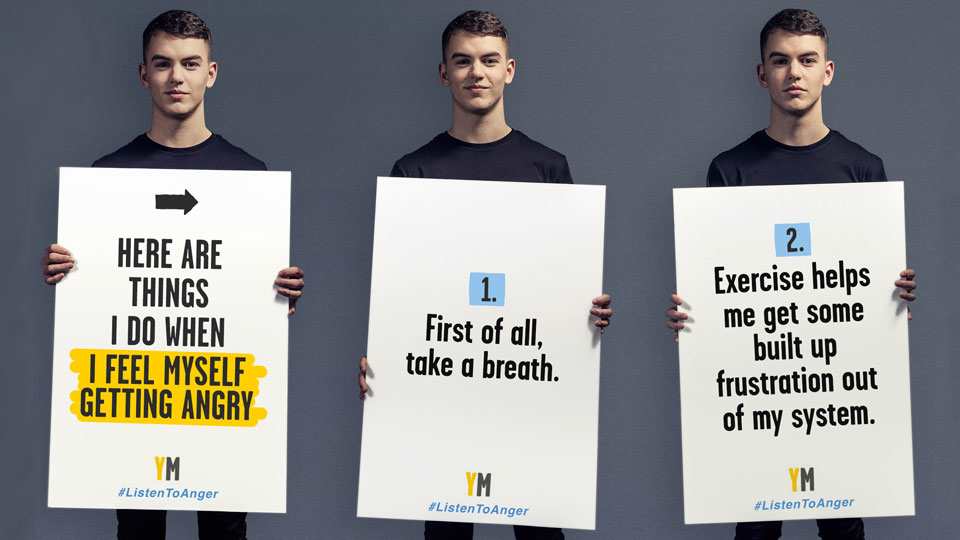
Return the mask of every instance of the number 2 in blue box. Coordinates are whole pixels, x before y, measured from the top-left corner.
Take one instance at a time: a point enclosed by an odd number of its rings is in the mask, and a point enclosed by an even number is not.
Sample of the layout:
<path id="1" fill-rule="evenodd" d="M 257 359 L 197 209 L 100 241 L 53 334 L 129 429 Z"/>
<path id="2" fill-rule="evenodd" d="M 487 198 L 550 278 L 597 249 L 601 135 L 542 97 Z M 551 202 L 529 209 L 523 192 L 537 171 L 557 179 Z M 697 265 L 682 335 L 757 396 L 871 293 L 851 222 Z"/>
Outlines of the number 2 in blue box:
<path id="1" fill-rule="evenodd" d="M 498 273 L 471 272 L 469 276 L 469 305 L 496 306 L 503 306 L 505 298 L 505 274 Z"/>
<path id="2" fill-rule="evenodd" d="M 812 256 L 812 249 L 810 223 L 796 223 L 792 224 L 774 224 L 774 238 L 776 254 L 779 257 Z"/>

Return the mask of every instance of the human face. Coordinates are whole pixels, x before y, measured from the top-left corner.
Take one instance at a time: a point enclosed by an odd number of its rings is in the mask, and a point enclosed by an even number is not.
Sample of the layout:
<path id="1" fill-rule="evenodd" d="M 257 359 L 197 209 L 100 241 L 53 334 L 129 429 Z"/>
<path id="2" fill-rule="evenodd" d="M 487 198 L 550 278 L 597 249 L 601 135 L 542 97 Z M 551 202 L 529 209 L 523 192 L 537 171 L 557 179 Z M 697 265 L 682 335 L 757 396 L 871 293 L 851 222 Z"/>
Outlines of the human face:
<path id="1" fill-rule="evenodd" d="M 759 84 L 768 90 L 772 102 L 778 109 L 799 117 L 819 105 L 823 88 L 831 83 L 835 67 L 833 62 L 826 58 L 826 43 L 822 37 L 814 35 L 801 35 L 775 29 L 768 37 L 763 53 L 763 63 L 757 66 Z"/>
<path id="2" fill-rule="evenodd" d="M 217 64 L 209 59 L 209 47 L 207 42 L 198 38 L 180 38 L 160 31 L 151 38 L 145 54 L 145 63 L 140 65 L 140 80 L 142 85 L 150 91 L 154 109 L 166 116 L 183 119 L 191 115 L 203 104 L 205 89 L 213 87 L 217 73 Z"/>
<path id="3" fill-rule="evenodd" d="M 443 63 L 439 65 L 441 83 L 450 88 L 455 106 L 473 114 L 486 114 L 501 105 L 505 86 L 511 83 L 515 74 L 516 61 L 508 57 L 508 49 L 506 40 L 496 36 L 482 36 L 457 30 L 450 38 Z"/>

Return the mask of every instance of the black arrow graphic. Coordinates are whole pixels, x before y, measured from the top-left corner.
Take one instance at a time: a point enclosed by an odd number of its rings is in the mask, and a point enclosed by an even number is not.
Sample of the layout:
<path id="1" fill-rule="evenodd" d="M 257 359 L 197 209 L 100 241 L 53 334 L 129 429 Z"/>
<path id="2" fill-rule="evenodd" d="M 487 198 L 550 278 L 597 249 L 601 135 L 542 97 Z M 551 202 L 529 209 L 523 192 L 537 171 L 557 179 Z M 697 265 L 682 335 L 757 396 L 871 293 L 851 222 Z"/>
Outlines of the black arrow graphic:
<path id="1" fill-rule="evenodd" d="M 187 214 L 198 202 L 186 188 L 183 195 L 173 195 L 159 194 L 155 195 L 156 203 L 156 209 L 168 209 L 183 210 L 183 214 Z"/>

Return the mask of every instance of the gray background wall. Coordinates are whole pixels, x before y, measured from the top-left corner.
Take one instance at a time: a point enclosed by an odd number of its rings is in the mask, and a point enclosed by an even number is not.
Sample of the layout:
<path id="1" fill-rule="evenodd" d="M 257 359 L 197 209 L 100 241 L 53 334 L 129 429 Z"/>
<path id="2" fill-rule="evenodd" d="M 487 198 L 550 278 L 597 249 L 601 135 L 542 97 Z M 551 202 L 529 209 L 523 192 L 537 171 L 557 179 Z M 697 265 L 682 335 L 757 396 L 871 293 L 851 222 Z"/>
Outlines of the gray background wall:
<path id="1" fill-rule="evenodd" d="M 354 518 L 362 406 L 355 392 L 356 359 L 365 347 L 375 175 L 387 173 L 394 160 L 449 126 L 449 96 L 435 81 L 440 30 L 458 12 L 473 6 L 497 11 L 507 22 L 520 71 L 506 98 L 509 123 L 568 155 L 577 182 L 608 185 L 605 289 L 615 294 L 616 320 L 604 338 L 600 424 L 597 532 L 570 531 L 567 538 L 731 538 L 733 525 L 683 526 L 676 350 L 660 319 L 673 283 L 671 187 L 702 185 L 710 158 L 766 125 L 768 97 L 753 80 L 759 28 L 781 5 L 764 2 L 674 2 L 645 6 L 627 0 L 595 4 L 581 1 L 464 3 L 459 1 L 319 3 L 197 2 L 173 5 L 162 2 L 29 2 L 6 8 L 0 22 L 2 196 L 0 214 L 3 361 L 0 365 L 0 414 L 3 424 L 0 538 L 111 538 L 114 512 L 46 509 L 53 291 L 39 280 L 41 249 L 56 238 L 57 166 L 82 166 L 125 143 L 148 126 L 149 100 L 136 81 L 142 27 L 159 11 L 177 6 L 195 10 L 213 27 L 221 77 L 208 98 L 208 124 L 274 168 L 294 171 L 292 260 L 307 269 L 308 293 L 291 323 L 288 514 L 249 516 L 250 538 L 420 538 L 419 523 Z M 907 180 L 908 261 L 919 270 L 921 285 L 911 328 L 912 381 L 917 517 L 867 520 L 870 539 L 949 538 L 959 534 L 960 453 L 954 389 L 960 346 L 956 337 L 960 198 L 958 138 L 956 36 L 960 5 L 945 1 L 916 4 L 896 1 L 861 3 L 810 3 L 828 25 L 838 75 L 824 98 L 827 123 L 884 158 L 889 177 Z M 194 538 L 196 527 L 192 512 L 169 516 L 169 538 Z M 785 525 L 785 539 L 815 536 L 812 521 Z M 508 527 L 480 526 L 476 538 L 513 538 Z"/>

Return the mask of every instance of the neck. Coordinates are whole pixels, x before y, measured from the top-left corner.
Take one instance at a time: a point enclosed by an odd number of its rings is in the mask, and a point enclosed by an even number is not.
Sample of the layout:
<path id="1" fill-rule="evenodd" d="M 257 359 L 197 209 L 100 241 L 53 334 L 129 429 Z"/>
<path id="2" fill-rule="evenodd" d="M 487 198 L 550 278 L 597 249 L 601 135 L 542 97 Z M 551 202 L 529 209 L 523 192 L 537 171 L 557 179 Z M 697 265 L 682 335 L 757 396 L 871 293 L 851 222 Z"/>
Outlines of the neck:
<path id="1" fill-rule="evenodd" d="M 448 134 L 457 139 L 465 142 L 478 144 L 494 142 L 506 136 L 512 130 L 506 123 L 502 98 L 497 105 L 490 110 L 480 114 L 464 110 L 455 101 L 453 105 L 453 124 Z"/>
<path id="2" fill-rule="evenodd" d="M 821 100 L 817 100 L 816 104 L 806 111 L 798 115 L 787 112 L 771 104 L 770 123 L 765 132 L 776 141 L 789 146 L 805 146 L 813 144 L 824 138 L 830 131 L 823 121 L 822 107 Z"/>
<path id="3" fill-rule="evenodd" d="M 197 109 L 185 117 L 171 117 L 154 108 L 152 115 L 151 127 L 147 134 L 148 138 L 161 145 L 172 148 L 184 148 L 197 145 L 209 138 L 212 134 L 205 124 L 203 105 L 201 104 Z"/>

